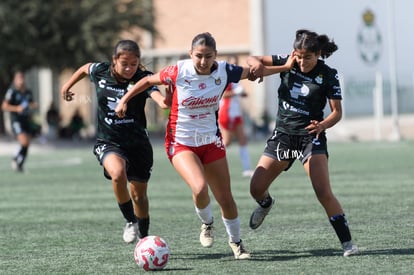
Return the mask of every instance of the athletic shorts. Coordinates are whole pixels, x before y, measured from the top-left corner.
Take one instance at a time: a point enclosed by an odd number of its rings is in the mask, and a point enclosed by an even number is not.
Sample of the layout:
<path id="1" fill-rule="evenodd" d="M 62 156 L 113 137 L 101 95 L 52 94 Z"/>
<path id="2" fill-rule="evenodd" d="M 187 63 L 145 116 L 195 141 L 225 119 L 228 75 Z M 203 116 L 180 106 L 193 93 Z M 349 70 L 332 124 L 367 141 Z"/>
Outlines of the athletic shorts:
<path id="1" fill-rule="evenodd" d="M 237 125 L 242 124 L 243 122 L 243 120 L 241 116 L 233 117 L 223 116 L 219 116 L 219 118 L 218 120 L 220 125 L 223 129 L 230 130 L 230 131 L 235 129 Z"/>
<path id="2" fill-rule="evenodd" d="M 318 135 L 320 136 L 316 140 L 316 135 L 308 135 L 304 136 L 300 135 L 291 135 L 280 132 L 274 131 L 274 135 L 268 139 L 263 155 L 267 156 L 276 160 L 283 161 L 288 161 L 289 163 L 288 167 L 284 170 L 286 171 L 290 168 L 296 159 L 300 160 L 304 164 L 308 160 L 311 155 L 324 154 L 328 157 L 327 145 L 327 141 L 326 136 L 324 132 Z"/>
<path id="3" fill-rule="evenodd" d="M 30 120 L 22 119 L 18 120 L 13 120 L 11 123 L 13 134 L 17 136 L 18 135 L 24 133 L 31 135 L 34 135 L 35 133 L 34 129 L 32 129 L 32 126 Z"/>
<path id="4" fill-rule="evenodd" d="M 98 140 L 95 145 L 93 152 L 102 166 L 105 158 L 110 154 L 115 154 L 117 155 L 126 161 L 127 169 L 127 177 L 129 181 L 149 182 L 148 181 L 151 175 L 153 163 L 153 152 L 152 147 L 149 141 L 143 142 L 142 146 L 131 148 L 124 149 L 119 147 L 114 144 L 110 143 L 100 140 Z M 111 180 L 111 178 L 104 168 L 104 175 L 107 179 Z"/>
<path id="5" fill-rule="evenodd" d="M 188 146 L 176 143 L 166 143 L 165 147 L 167 155 L 171 162 L 173 157 L 181 152 L 186 151 L 191 151 L 197 155 L 203 164 L 207 164 L 223 158 L 226 156 L 226 153 L 224 145 L 221 141 L 208 144 L 197 147 Z"/>

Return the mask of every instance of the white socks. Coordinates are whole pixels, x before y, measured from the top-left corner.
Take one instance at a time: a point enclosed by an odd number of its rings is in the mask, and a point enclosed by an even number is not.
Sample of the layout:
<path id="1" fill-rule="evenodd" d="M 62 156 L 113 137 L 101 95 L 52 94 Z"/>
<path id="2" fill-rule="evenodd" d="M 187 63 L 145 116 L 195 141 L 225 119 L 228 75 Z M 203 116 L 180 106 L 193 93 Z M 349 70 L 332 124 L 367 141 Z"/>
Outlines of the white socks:
<path id="1" fill-rule="evenodd" d="M 234 219 L 227 219 L 223 217 L 222 218 L 223 222 L 226 229 L 226 231 L 229 237 L 229 241 L 232 242 L 236 243 L 240 242 L 240 222 L 239 217 L 238 217 Z M 211 203 L 209 203 L 207 207 L 203 209 L 200 209 L 196 207 L 195 206 L 195 210 L 202 223 L 207 224 L 212 224 L 213 222 L 213 216 Z"/>
<path id="2" fill-rule="evenodd" d="M 213 216 L 211 202 L 203 209 L 200 209 L 195 206 L 195 209 L 196 213 L 200 219 L 202 223 L 206 224 L 210 224 L 213 223 Z"/>
<path id="3" fill-rule="evenodd" d="M 229 237 L 229 241 L 232 242 L 236 243 L 240 242 L 240 222 L 239 217 L 238 217 L 234 219 L 227 219 L 223 217 L 222 218 L 222 219 L 226 229 L 226 231 Z"/>

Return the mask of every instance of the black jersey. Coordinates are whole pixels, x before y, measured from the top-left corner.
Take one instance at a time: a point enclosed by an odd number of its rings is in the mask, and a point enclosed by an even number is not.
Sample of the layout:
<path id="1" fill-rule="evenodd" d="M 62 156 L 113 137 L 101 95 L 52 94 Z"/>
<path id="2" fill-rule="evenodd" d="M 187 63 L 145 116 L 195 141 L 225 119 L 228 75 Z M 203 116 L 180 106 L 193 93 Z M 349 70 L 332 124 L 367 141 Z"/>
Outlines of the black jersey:
<path id="1" fill-rule="evenodd" d="M 97 139 L 108 142 L 120 147 L 125 148 L 137 147 L 143 139 L 147 140 L 148 136 L 146 128 L 145 103 L 151 92 L 159 89 L 155 85 L 144 92 L 137 95 L 128 102 L 126 115 L 122 118 L 118 117 L 114 111 L 120 99 L 132 86 L 142 78 L 153 73 L 147 71 L 143 71 L 139 69 L 133 77 L 128 81 L 121 83 L 116 81 L 111 72 L 111 65 L 108 61 L 101 63 L 92 63 L 89 69 L 89 75 L 91 80 L 95 85 L 98 104 Z"/>
<path id="2" fill-rule="evenodd" d="M 279 99 L 275 130 L 289 134 L 296 135 L 307 135 L 308 131 L 304 129 L 309 125 L 311 120 L 323 121 L 324 115 L 323 111 L 328 99 L 342 99 L 338 75 L 336 70 L 327 66 L 323 60 L 318 60 L 317 64 L 309 73 L 301 73 L 296 64 L 290 71 L 280 73 L 281 82 L 278 91 L 278 99 Z M 273 65 L 282 65 L 286 63 L 287 57 L 278 55 L 272 55 Z"/>
<path id="3" fill-rule="evenodd" d="M 21 122 L 29 120 L 31 115 L 30 109 L 29 107 L 30 103 L 34 102 L 33 97 L 31 90 L 27 89 L 26 89 L 22 92 L 18 90 L 12 85 L 7 91 L 5 96 L 5 100 L 11 105 L 17 106 L 21 105 L 25 106 L 25 107 L 24 111 L 20 113 L 16 112 L 10 112 L 10 117 L 12 122 L 15 121 L 19 121 Z"/>

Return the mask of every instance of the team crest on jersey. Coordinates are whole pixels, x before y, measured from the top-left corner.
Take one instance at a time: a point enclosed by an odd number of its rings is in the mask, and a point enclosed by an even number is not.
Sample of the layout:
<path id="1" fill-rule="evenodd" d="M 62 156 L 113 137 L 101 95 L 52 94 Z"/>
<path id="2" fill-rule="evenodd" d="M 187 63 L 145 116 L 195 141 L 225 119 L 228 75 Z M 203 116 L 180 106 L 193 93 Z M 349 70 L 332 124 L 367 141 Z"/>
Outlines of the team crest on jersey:
<path id="1" fill-rule="evenodd" d="M 129 84 L 127 88 L 127 90 L 128 92 L 131 88 L 132 90 L 132 86 L 133 87 L 135 83 L 133 82 L 129 82 Z"/>
<path id="2" fill-rule="evenodd" d="M 318 84 L 322 84 L 323 82 L 323 75 L 321 74 L 319 75 L 315 78 L 315 82 Z"/>
<path id="3" fill-rule="evenodd" d="M 219 79 L 215 79 L 215 83 L 216 85 L 220 85 L 221 83 L 221 78 L 217 78 Z"/>

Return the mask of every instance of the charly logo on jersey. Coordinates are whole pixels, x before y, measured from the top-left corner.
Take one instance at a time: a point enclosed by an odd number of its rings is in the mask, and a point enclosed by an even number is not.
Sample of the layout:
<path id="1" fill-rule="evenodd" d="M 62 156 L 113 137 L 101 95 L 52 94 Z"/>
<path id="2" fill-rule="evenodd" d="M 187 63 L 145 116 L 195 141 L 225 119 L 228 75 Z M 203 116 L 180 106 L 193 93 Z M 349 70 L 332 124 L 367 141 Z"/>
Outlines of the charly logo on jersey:
<path id="1" fill-rule="evenodd" d="M 304 84 L 294 82 L 293 87 L 290 91 L 291 97 L 295 99 L 298 99 L 299 96 L 307 96 L 309 93 L 309 87 Z"/>
<path id="2" fill-rule="evenodd" d="M 106 84 L 106 80 L 105 79 L 101 79 L 98 83 L 99 88 L 100 88 L 104 89 L 106 85 L 104 84 Z"/>
<path id="3" fill-rule="evenodd" d="M 221 83 L 221 78 L 217 78 L 219 79 L 215 79 L 215 83 L 216 85 L 220 85 Z"/>

